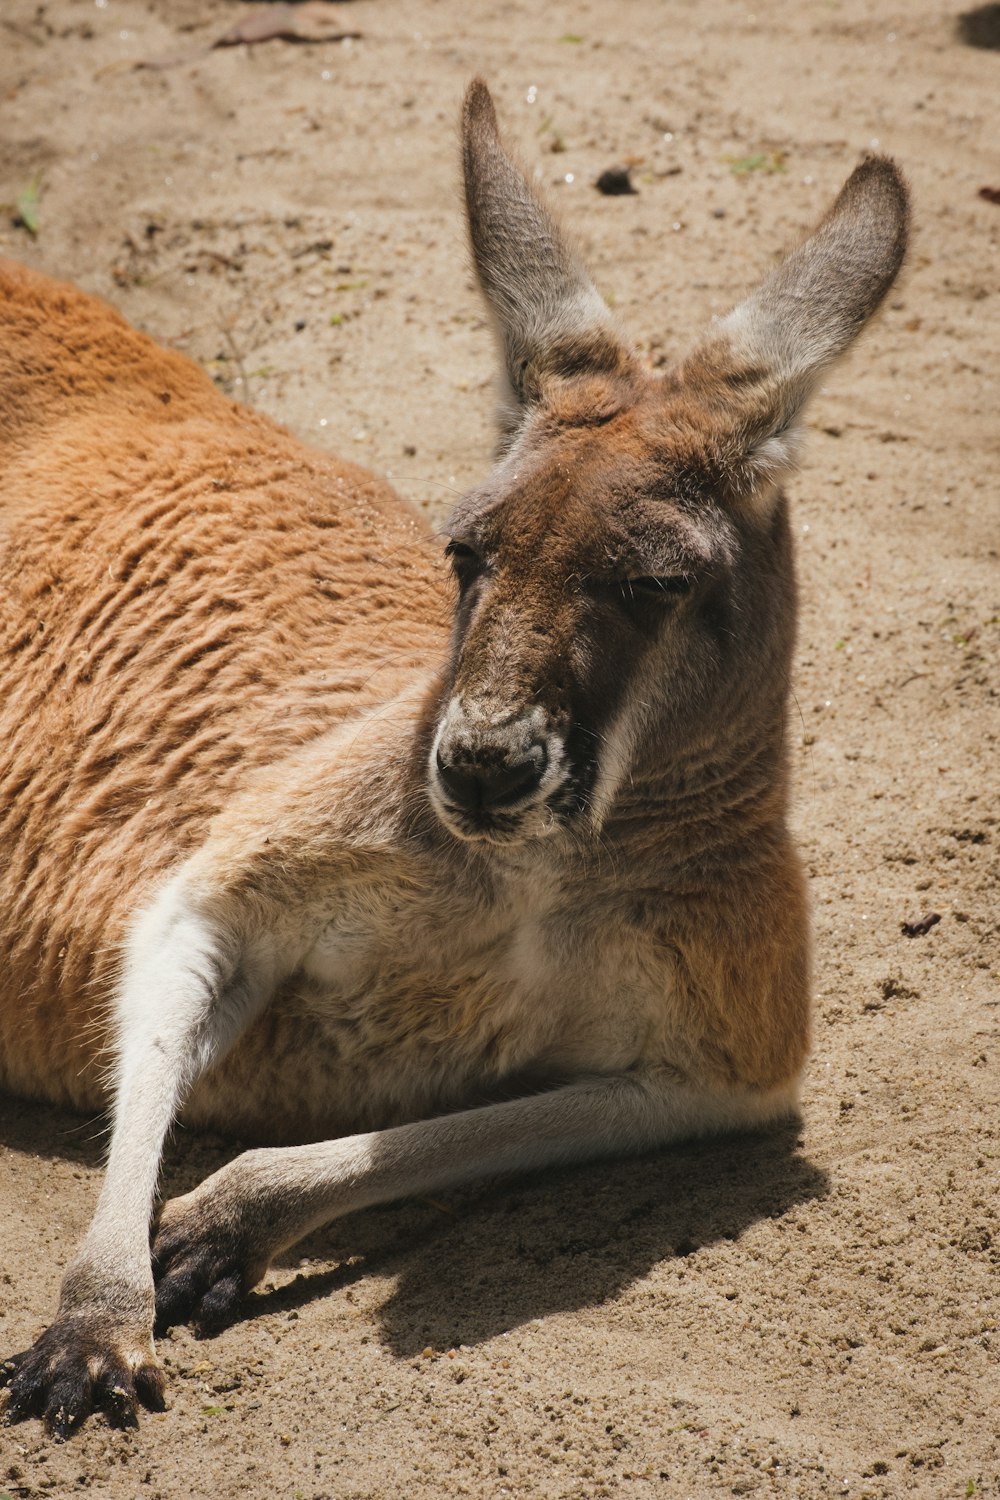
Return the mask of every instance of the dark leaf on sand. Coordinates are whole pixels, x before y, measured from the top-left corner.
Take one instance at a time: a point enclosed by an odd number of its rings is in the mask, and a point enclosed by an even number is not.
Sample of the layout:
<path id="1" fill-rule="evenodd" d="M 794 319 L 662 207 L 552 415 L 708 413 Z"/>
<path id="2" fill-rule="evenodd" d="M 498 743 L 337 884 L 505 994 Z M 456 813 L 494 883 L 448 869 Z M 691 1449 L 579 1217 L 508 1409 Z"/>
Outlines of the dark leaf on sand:
<path id="1" fill-rule="evenodd" d="M 994 0 L 990 3 L 982 4 L 959 15 L 956 24 L 959 39 L 968 46 L 986 50 L 1000 50 L 1000 5 Z"/>
<path id="2" fill-rule="evenodd" d="M 627 165 L 615 165 L 604 170 L 596 180 L 595 185 L 598 191 L 605 195 L 618 195 L 633 194 L 637 191 L 631 181 L 630 170 Z"/>
<path id="3" fill-rule="evenodd" d="M 901 925 L 901 932 L 908 937 L 914 937 L 926 935 L 941 919 L 940 914 L 934 911 L 926 913 L 923 917 L 910 921 L 904 921 Z"/>

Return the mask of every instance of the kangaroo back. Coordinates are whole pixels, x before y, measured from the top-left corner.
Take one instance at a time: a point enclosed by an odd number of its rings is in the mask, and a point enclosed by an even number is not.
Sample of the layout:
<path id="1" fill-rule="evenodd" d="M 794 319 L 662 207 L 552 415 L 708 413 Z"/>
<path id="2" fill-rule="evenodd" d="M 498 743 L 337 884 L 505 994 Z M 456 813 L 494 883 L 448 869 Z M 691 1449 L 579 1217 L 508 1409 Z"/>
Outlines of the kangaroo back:
<path id="1" fill-rule="evenodd" d="M 340 719 L 387 701 L 441 655 L 447 603 L 431 569 L 436 549 L 424 525 L 373 475 L 304 447 L 274 424 L 223 397 L 189 359 L 159 347 L 96 298 L 6 262 L 0 264 L 0 854 L 0 1010 L 0 1084 L 82 1103 L 97 1099 L 101 1020 L 125 917 L 165 868 L 197 843 L 239 778 L 276 761 Z"/>

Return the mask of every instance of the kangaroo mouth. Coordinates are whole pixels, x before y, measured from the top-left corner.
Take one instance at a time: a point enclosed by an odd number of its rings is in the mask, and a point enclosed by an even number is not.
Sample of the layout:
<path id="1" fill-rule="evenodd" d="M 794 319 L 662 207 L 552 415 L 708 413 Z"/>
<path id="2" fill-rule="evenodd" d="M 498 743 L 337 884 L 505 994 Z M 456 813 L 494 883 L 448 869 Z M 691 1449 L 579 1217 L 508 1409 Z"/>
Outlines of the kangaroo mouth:
<path id="1" fill-rule="evenodd" d="M 446 791 L 433 778 L 429 789 L 431 804 L 441 823 L 456 837 L 464 841 L 508 846 L 555 833 L 560 825 L 556 796 L 540 797 L 536 794 L 519 806 L 497 807 L 473 807 L 460 805 L 448 799 Z"/>
<path id="2" fill-rule="evenodd" d="M 465 842 L 508 846 L 525 842 L 540 835 L 541 830 L 525 828 L 524 820 L 508 814 L 471 814 L 437 803 L 435 809 L 441 822 L 456 837 Z"/>

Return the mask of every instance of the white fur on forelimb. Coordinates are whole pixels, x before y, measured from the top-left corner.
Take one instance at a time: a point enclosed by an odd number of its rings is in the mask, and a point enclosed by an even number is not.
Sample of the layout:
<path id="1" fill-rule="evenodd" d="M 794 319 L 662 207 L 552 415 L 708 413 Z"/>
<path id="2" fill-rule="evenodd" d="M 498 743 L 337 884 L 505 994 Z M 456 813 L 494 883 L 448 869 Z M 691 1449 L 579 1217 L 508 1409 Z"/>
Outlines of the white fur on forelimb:
<path id="1" fill-rule="evenodd" d="M 117 1057 L 115 1062 L 112 1142 L 104 1180 L 93 1221 L 64 1279 L 60 1308 L 74 1310 L 89 1301 L 90 1283 L 96 1281 L 107 1301 L 107 1288 L 116 1286 L 130 1305 L 138 1296 L 152 1308 L 153 1288 L 148 1238 L 164 1140 L 188 1091 L 207 1066 L 229 1048 L 270 993 L 268 967 L 260 962 L 250 966 L 229 941 L 189 904 L 180 876 L 168 883 L 152 906 L 137 919 L 129 941 L 117 1006 Z"/>

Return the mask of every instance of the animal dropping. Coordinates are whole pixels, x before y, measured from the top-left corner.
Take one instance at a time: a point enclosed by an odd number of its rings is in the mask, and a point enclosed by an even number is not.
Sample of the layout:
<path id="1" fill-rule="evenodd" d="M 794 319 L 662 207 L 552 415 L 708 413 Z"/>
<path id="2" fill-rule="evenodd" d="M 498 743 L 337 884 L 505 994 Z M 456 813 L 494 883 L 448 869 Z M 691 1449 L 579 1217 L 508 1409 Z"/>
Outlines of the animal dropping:
<path id="1" fill-rule="evenodd" d="M 477 80 L 464 101 L 464 170 L 470 234 L 479 279 L 496 325 L 502 373 L 499 455 L 490 474 L 454 508 L 445 548 L 383 481 L 228 401 L 193 364 L 135 331 L 102 302 L 9 262 L 0 262 L 0 953 L 0 1085 L 20 1095 L 113 1114 L 110 1158 L 94 1219 L 66 1272 L 56 1319 L 29 1350 L 2 1363 L 6 1421 L 38 1417 L 63 1438 L 96 1409 L 120 1427 L 164 1403 L 153 1330 L 186 1320 L 208 1333 L 229 1323 L 275 1256 L 333 1217 L 403 1195 L 431 1195 L 484 1175 L 647 1149 L 689 1137 L 770 1124 L 795 1113 L 809 1030 L 808 928 L 803 878 L 787 829 L 786 710 L 796 613 L 791 534 L 782 481 L 795 465 L 804 408 L 817 383 L 877 309 L 898 272 L 907 239 L 907 194 L 898 169 L 882 156 L 862 161 L 817 229 L 671 371 L 648 371 L 499 136 L 490 94 Z M 162 1143 L 175 1118 L 262 1141 L 162 1211 L 150 1238 Z"/>

